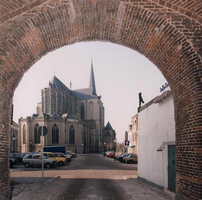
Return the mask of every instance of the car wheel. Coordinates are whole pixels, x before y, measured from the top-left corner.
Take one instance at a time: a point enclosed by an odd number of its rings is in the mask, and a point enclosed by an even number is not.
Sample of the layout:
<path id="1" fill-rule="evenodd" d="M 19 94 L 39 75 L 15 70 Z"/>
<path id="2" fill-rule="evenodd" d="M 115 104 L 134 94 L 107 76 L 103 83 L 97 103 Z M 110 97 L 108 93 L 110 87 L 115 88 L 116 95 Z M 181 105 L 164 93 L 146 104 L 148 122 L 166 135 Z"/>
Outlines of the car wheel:
<path id="1" fill-rule="evenodd" d="M 128 164 L 132 164 L 134 162 L 130 160 L 129 162 L 128 160 Z"/>
<path id="2" fill-rule="evenodd" d="M 58 164 L 59 166 L 63 166 L 64 164 L 61 160 Z"/>
<path id="3" fill-rule="evenodd" d="M 50 167 L 51 169 L 51 167 L 50 163 L 48 163 L 44 166 L 49 169 Z"/>
<path id="4" fill-rule="evenodd" d="M 30 164 L 28 163 L 26 163 L 24 164 L 25 168 L 29 168 L 30 166 Z"/>

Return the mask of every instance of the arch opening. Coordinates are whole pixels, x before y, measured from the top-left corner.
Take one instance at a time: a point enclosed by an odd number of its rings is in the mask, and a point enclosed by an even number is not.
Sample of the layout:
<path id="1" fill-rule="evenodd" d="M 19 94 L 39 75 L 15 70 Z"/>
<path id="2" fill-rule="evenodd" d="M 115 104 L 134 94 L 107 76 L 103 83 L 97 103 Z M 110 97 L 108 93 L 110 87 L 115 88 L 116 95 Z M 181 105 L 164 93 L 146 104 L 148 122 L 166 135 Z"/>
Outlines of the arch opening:
<path id="1" fill-rule="evenodd" d="M 1 75 L 0 84 L 1 88 L 0 93 L 0 102 L 1 124 L 2 140 L 9 150 L 9 145 L 5 142 L 9 140 L 11 105 L 13 93 L 24 73 L 38 60 L 44 55 L 49 52 L 65 45 L 81 41 L 92 41 L 97 40 L 108 41 L 128 47 L 139 52 L 144 55 L 158 67 L 171 86 L 173 92 L 175 108 L 176 134 L 177 154 L 177 168 L 178 172 L 177 181 L 177 196 L 201 198 L 200 188 L 201 184 L 198 173 L 201 169 L 198 163 L 200 160 L 200 155 L 199 150 L 201 146 L 200 136 L 202 124 L 200 118 L 202 110 L 200 106 L 201 96 L 201 87 L 202 83 L 201 78 L 202 70 L 200 45 L 201 41 L 197 39 L 192 39 L 186 34 L 189 30 L 186 26 L 192 27 L 192 23 L 201 30 L 200 15 L 196 14 L 197 19 L 192 21 L 189 16 L 178 13 L 180 18 L 175 20 L 183 24 L 185 29 L 184 31 L 177 27 L 173 18 L 177 18 L 172 9 L 163 17 L 160 10 L 154 11 L 138 4 L 129 3 L 124 1 L 113 1 L 105 0 L 103 1 L 88 1 L 83 5 L 82 1 L 74 1 L 72 5 L 65 3 L 58 4 L 54 8 L 46 3 L 41 7 L 33 7 L 37 13 L 34 17 L 32 12 L 23 14 L 21 18 L 18 14 L 14 20 L 19 20 L 18 23 L 13 23 L 9 26 L 5 23 L 2 31 L 1 44 L 3 50 L 1 54 Z M 183 151 L 188 151 L 193 158 L 193 162 L 196 168 L 190 168 L 186 162 L 187 158 Z M 7 164 L 8 158 L 2 153 L 1 156 L 5 162 L 3 163 L 2 174 L 8 174 Z M 8 175 L 5 175 L 5 193 L 9 196 Z M 188 182 L 190 186 L 189 189 L 185 189 Z M 188 139 L 189 147 L 185 144 Z M 190 138 L 195 138 L 194 143 Z M 184 25 L 187 20 L 188 26 Z M 189 32 L 194 33 L 191 28 Z M 196 123 L 192 123 L 196 118 Z"/>

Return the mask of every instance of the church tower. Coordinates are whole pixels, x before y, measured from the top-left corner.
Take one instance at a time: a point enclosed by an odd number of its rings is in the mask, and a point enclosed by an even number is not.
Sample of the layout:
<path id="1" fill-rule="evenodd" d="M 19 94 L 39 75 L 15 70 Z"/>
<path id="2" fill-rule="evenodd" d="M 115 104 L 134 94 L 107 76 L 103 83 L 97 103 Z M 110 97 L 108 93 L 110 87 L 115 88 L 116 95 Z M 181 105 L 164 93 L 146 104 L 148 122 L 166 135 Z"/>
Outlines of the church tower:
<path id="1" fill-rule="evenodd" d="M 90 79 L 89 88 L 93 88 L 92 95 L 93 95 L 97 96 L 96 91 L 95 80 L 94 75 L 93 64 L 91 59 L 91 66 Z"/>

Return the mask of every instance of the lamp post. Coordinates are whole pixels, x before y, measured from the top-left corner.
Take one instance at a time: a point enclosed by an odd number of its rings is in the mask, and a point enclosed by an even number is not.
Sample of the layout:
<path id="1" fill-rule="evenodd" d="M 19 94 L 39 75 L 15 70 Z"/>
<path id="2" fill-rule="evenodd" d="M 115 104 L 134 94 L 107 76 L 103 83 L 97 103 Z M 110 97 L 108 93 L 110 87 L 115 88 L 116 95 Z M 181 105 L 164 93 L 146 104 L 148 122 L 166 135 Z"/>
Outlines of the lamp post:
<path id="1" fill-rule="evenodd" d="M 115 138 L 114 140 L 114 161 L 116 161 L 116 144 L 117 140 Z"/>
<path id="2" fill-rule="evenodd" d="M 106 149 L 106 143 L 104 141 L 104 153 Z"/>
<path id="3" fill-rule="evenodd" d="M 29 142 L 30 148 L 31 153 L 32 151 L 32 140 L 30 140 Z"/>
<path id="4" fill-rule="evenodd" d="M 115 138 L 114 140 L 114 150 L 116 153 L 116 144 L 117 140 Z"/>
<path id="5" fill-rule="evenodd" d="M 14 146 L 16 145 L 13 144 L 14 142 L 17 138 L 14 134 L 11 138 L 13 142 L 12 143 L 12 148 L 13 152 L 15 152 L 14 149 L 15 149 Z"/>

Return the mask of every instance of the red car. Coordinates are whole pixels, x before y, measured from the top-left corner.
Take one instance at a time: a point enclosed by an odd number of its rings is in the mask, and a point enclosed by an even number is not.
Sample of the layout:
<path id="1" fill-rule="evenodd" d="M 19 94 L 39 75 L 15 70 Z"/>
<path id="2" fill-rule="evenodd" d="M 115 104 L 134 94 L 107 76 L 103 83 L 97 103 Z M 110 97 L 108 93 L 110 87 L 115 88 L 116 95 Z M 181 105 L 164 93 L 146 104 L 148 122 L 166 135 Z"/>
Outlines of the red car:
<path id="1" fill-rule="evenodd" d="M 115 157 L 115 152 L 111 151 L 113 152 L 111 152 L 106 156 L 113 158 Z"/>
<path id="2" fill-rule="evenodd" d="M 71 162 L 71 158 L 68 154 L 66 157 L 66 155 L 62 153 L 58 153 L 63 157 L 66 158 L 67 162 Z"/>

